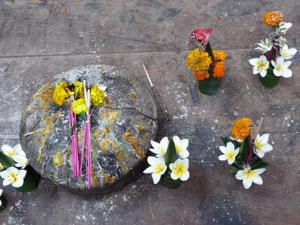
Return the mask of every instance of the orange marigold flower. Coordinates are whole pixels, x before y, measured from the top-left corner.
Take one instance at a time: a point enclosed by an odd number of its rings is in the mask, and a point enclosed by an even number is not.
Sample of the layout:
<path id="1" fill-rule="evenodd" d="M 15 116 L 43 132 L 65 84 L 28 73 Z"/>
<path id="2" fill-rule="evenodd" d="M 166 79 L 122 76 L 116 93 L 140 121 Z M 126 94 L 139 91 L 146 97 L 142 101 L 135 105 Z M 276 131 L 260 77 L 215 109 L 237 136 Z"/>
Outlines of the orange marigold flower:
<path id="1" fill-rule="evenodd" d="M 245 117 L 237 120 L 235 120 L 234 125 L 232 131 L 232 137 L 240 140 L 244 140 L 246 137 L 250 135 L 253 127 L 253 123 L 252 119 Z"/>
<path id="2" fill-rule="evenodd" d="M 214 72 L 213 74 L 214 78 L 222 78 L 224 76 L 225 72 L 225 63 L 222 61 L 218 62 L 217 61 L 214 67 Z"/>
<path id="3" fill-rule="evenodd" d="M 264 20 L 265 24 L 270 26 L 274 26 L 278 24 L 284 20 L 284 16 L 282 12 L 278 11 L 271 11 L 267 13 L 264 16 Z"/>
<path id="4" fill-rule="evenodd" d="M 194 71 L 195 73 L 194 74 L 196 79 L 199 80 L 203 80 L 209 78 L 209 73 L 207 72 L 198 71 Z"/>
<path id="5" fill-rule="evenodd" d="M 195 71 L 204 71 L 208 70 L 212 61 L 207 52 L 202 52 L 197 48 L 191 51 L 190 51 L 187 57 L 187 64 L 189 68 Z"/>
<path id="6" fill-rule="evenodd" d="M 227 58 L 227 53 L 225 51 L 221 50 L 213 50 L 213 54 L 216 61 L 225 61 Z"/>

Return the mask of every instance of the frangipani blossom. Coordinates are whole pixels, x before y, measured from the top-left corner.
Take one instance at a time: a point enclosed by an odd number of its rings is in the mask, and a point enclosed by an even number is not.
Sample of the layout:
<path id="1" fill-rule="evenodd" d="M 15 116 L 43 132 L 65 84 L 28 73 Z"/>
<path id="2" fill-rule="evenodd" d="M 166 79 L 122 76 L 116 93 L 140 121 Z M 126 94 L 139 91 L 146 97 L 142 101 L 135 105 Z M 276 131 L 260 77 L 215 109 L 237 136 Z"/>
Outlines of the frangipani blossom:
<path id="1" fill-rule="evenodd" d="M 293 63 L 290 61 L 284 61 L 284 59 L 283 57 L 279 57 L 276 62 L 272 60 L 271 63 L 273 65 L 274 69 L 273 71 L 274 75 L 279 77 L 280 76 L 287 78 L 291 77 L 292 76 L 292 72 L 289 68 L 289 66 Z"/>
<path id="2" fill-rule="evenodd" d="M 189 179 L 190 174 L 188 170 L 189 166 L 189 162 L 188 159 L 177 159 L 175 162 L 170 164 L 169 167 L 170 168 L 172 172 L 171 173 L 171 178 L 174 180 L 180 179 L 181 181 L 185 181 Z"/>
<path id="3" fill-rule="evenodd" d="M 151 144 L 153 148 L 148 149 L 155 154 L 160 157 L 163 157 L 166 153 L 168 149 L 169 143 L 169 139 L 166 137 L 165 137 L 161 139 L 160 143 L 156 142 L 151 140 Z"/>
<path id="4" fill-rule="evenodd" d="M 281 22 L 280 24 L 279 22 L 278 28 L 282 33 L 286 34 L 287 31 L 292 27 L 292 23 L 286 22 Z"/>
<path id="5" fill-rule="evenodd" d="M 253 67 L 253 74 L 259 74 L 263 77 L 265 77 L 267 73 L 267 69 L 269 68 L 269 62 L 266 57 L 266 56 L 263 55 L 258 58 L 254 58 L 249 60 L 249 62 Z"/>
<path id="6" fill-rule="evenodd" d="M 221 155 L 217 158 L 221 161 L 225 161 L 227 160 L 229 165 L 232 165 L 234 163 L 235 159 L 239 152 L 239 148 L 235 148 L 234 144 L 231 142 L 229 142 L 225 145 L 227 146 L 220 146 L 219 148 L 223 155 Z"/>
<path id="7" fill-rule="evenodd" d="M 0 176 L 4 179 L 3 182 L 3 186 L 7 186 L 11 184 L 13 187 L 18 188 L 23 186 L 25 177 L 27 172 L 26 170 L 18 170 L 18 169 L 14 167 L 10 167 L 4 171 L 0 173 Z"/>
<path id="8" fill-rule="evenodd" d="M 0 208 L 2 206 L 2 202 L 1 198 L 3 191 L 3 189 L 0 189 Z"/>
<path id="9" fill-rule="evenodd" d="M 295 48 L 290 48 L 290 50 L 286 44 L 281 48 L 280 52 L 280 56 L 284 58 L 286 60 L 293 58 L 296 53 L 297 53 L 297 49 Z"/>
<path id="10" fill-rule="evenodd" d="M 257 136 L 255 140 L 255 147 L 254 151 L 256 155 L 260 158 L 263 158 L 265 154 L 266 153 L 272 151 L 273 149 L 272 144 L 271 146 L 268 142 L 269 138 L 269 134 L 263 134 L 261 137 L 258 133 Z"/>
<path id="11" fill-rule="evenodd" d="M 245 189 L 249 189 L 252 185 L 252 183 L 259 184 L 257 185 L 262 185 L 263 183 L 263 181 L 260 175 L 261 174 L 267 170 L 265 168 L 253 170 L 251 170 L 251 168 L 248 164 L 243 170 L 239 170 L 236 174 L 235 176 L 237 180 L 241 180 L 243 181 L 243 185 Z"/>
<path id="12" fill-rule="evenodd" d="M 189 156 L 189 152 L 188 152 L 187 148 L 189 144 L 189 140 L 187 139 L 183 139 L 181 140 L 178 136 L 174 136 L 173 139 L 173 140 L 177 154 L 182 158 L 187 158 Z"/>
<path id="13" fill-rule="evenodd" d="M 148 164 L 149 162 L 150 167 L 143 171 L 143 173 L 150 174 L 152 175 L 153 180 L 154 184 L 157 184 L 160 180 L 162 175 L 166 172 L 167 168 L 167 167 L 165 164 L 164 158 L 160 157 L 159 158 L 151 156 L 149 156 L 147 160 Z"/>
<path id="14" fill-rule="evenodd" d="M 22 156 L 26 156 L 25 152 L 22 149 L 21 145 L 19 144 L 18 144 L 12 148 L 11 146 L 7 145 L 2 145 L 1 149 L 4 154 L 12 158 L 13 157 L 17 155 Z"/>
<path id="15" fill-rule="evenodd" d="M 254 48 L 257 50 L 263 53 L 265 53 L 269 52 L 272 48 L 273 44 L 271 40 L 268 38 L 264 39 L 266 40 L 260 41 L 261 42 L 257 43 L 258 47 Z"/>
<path id="16" fill-rule="evenodd" d="M 27 157 L 25 156 L 17 155 L 12 157 L 15 162 L 16 162 L 15 166 L 17 167 L 21 167 L 22 169 L 26 168 L 29 163 Z"/>

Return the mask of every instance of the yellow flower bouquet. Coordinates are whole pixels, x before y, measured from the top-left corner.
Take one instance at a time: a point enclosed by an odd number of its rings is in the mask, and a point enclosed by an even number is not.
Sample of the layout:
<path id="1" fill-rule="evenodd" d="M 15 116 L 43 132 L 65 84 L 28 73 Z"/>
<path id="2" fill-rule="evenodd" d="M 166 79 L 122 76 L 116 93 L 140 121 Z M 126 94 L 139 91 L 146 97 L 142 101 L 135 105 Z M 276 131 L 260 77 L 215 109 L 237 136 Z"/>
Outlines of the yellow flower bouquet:
<path id="1" fill-rule="evenodd" d="M 190 43 L 194 44 L 195 48 L 188 53 L 187 60 L 187 65 L 194 73 L 196 79 L 197 79 L 200 92 L 209 95 L 215 95 L 220 85 L 221 81 L 225 74 L 225 61 L 227 58 L 227 53 L 221 50 L 212 50 L 209 42 L 209 38 L 212 32 L 212 29 L 197 29 L 192 32 L 190 36 Z"/>

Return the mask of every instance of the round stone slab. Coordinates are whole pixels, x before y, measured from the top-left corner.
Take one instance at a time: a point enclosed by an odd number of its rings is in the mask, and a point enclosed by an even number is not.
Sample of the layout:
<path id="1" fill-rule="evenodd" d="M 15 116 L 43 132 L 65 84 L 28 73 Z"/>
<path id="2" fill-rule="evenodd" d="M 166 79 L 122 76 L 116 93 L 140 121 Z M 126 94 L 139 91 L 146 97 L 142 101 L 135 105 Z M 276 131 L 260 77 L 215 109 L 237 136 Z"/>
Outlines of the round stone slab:
<path id="1" fill-rule="evenodd" d="M 157 109 L 150 92 L 145 85 L 135 78 L 131 78 L 127 72 L 114 66 L 100 65 L 89 65 L 79 67 L 57 75 L 53 80 L 45 84 L 35 93 L 22 116 L 20 137 L 22 146 L 28 157 L 32 166 L 45 178 L 64 188 L 86 194 L 110 192 L 119 188 L 140 175 L 146 152 L 150 146 L 150 140 L 155 138 L 157 130 Z M 86 80 L 89 85 L 101 84 L 107 86 L 107 97 L 103 106 L 91 108 L 91 138 L 93 169 L 93 187 L 88 190 L 86 170 L 84 162 L 83 175 L 79 178 L 73 176 L 69 133 L 68 110 L 67 105 L 60 106 L 54 103 L 52 98 L 53 90 L 56 84 L 62 81 L 73 82 L 80 79 Z M 80 147 L 83 134 L 83 120 L 79 119 L 78 143 Z"/>

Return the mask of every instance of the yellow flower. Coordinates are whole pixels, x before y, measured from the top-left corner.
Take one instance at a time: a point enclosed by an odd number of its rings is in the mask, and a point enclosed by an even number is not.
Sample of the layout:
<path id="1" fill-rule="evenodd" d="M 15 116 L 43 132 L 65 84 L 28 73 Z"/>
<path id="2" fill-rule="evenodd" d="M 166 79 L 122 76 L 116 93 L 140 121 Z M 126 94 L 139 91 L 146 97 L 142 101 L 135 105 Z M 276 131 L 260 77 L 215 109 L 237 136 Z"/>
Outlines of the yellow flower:
<path id="1" fill-rule="evenodd" d="M 66 82 L 62 82 L 56 86 L 53 92 L 53 100 L 55 103 L 59 105 L 63 105 L 64 104 L 66 100 L 72 93 L 68 88 L 68 84 Z"/>
<path id="2" fill-rule="evenodd" d="M 84 96 L 84 88 L 83 83 L 79 81 L 75 81 L 74 83 L 73 81 L 74 89 L 75 98 L 79 97 L 80 98 Z"/>
<path id="3" fill-rule="evenodd" d="M 240 139 L 238 140 L 243 140 L 248 136 L 250 135 L 253 127 L 253 123 L 252 119 L 245 117 L 237 120 L 235 120 L 234 125 L 232 130 L 232 134 L 233 138 Z"/>
<path id="4" fill-rule="evenodd" d="M 213 54 L 216 61 L 225 61 L 227 58 L 227 53 L 225 51 L 221 50 L 213 50 Z"/>
<path id="5" fill-rule="evenodd" d="M 91 96 L 92 104 L 95 106 L 99 106 L 104 103 L 104 98 L 105 100 L 106 95 L 105 91 L 106 87 L 102 87 L 100 88 L 97 86 L 92 86 L 91 91 Z"/>
<path id="6" fill-rule="evenodd" d="M 207 71 L 209 68 L 212 61 L 207 52 L 199 52 L 201 51 L 197 48 L 191 51 L 190 51 L 187 57 L 187 64 L 189 68 L 195 71 Z"/>
<path id="7" fill-rule="evenodd" d="M 88 108 L 85 102 L 85 99 L 84 98 L 80 98 L 80 99 L 73 101 L 72 108 L 73 112 L 76 114 L 80 114 L 84 112 L 87 112 L 88 110 Z"/>
<path id="8" fill-rule="evenodd" d="M 265 24 L 271 26 L 275 26 L 281 22 L 283 22 L 284 18 L 284 16 L 282 12 L 278 11 L 271 11 L 267 13 L 264 16 L 264 20 Z"/>

